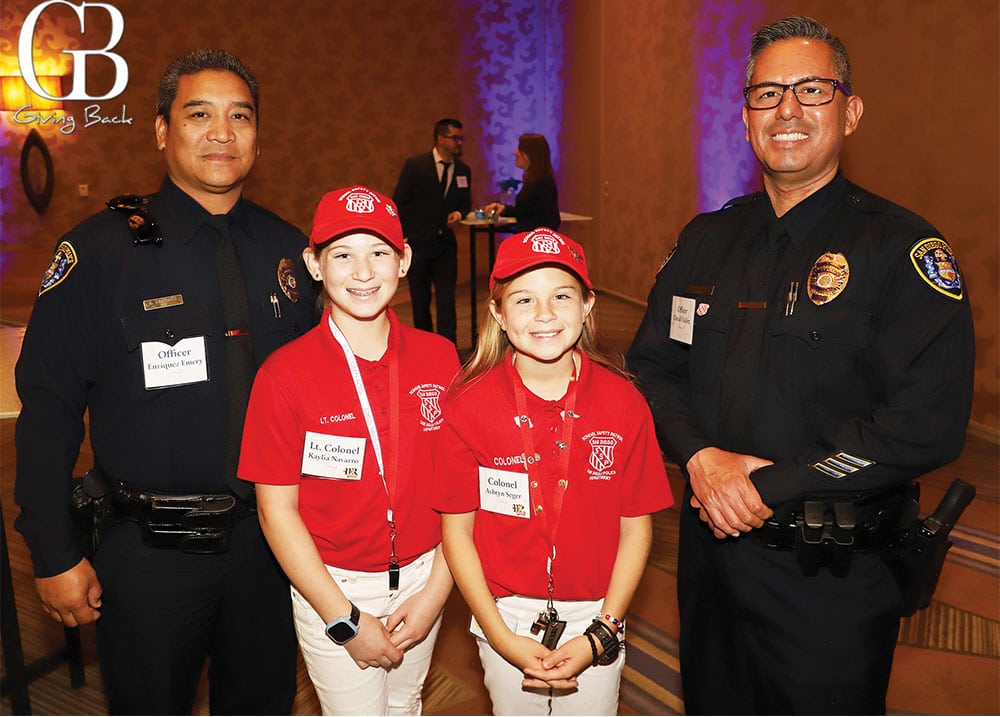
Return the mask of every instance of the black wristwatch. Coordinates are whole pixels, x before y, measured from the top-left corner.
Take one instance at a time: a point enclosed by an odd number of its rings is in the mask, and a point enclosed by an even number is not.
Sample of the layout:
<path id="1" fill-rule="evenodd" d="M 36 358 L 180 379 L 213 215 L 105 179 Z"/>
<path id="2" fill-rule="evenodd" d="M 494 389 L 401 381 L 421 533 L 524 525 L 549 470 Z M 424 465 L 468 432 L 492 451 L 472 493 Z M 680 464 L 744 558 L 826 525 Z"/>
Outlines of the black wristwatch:
<path id="1" fill-rule="evenodd" d="M 351 603 L 351 610 L 350 615 L 337 618 L 326 625 L 325 632 L 332 641 L 339 645 L 344 645 L 352 639 L 358 634 L 360 617 L 360 612 L 357 606 Z"/>

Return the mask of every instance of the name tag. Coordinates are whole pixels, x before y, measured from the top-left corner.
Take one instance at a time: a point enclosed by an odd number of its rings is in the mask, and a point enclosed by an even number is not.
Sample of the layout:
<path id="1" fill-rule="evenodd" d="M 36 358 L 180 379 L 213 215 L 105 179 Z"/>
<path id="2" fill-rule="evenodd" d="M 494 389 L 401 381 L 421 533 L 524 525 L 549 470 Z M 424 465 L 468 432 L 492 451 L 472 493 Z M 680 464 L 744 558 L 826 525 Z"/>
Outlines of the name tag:
<path id="1" fill-rule="evenodd" d="M 671 319 L 669 337 L 674 340 L 690 345 L 693 343 L 693 327 L 696 308 L 696 301 L 692 298 L 681 297 L 675 295 L 672 300 Z"/>
<path id="2" fill-rule="evenodd" d="M 208 373 L 205 336 L 185 338 L 174 345 L 159 342 L 142 342 L 141 347 L 145 386 L 146 390 L 165 388 L 207 381 Z"/>
<path id="3" fill-rule="evenodd" d="M 468 188 L 468 178 L 464 175 L 459 175 L 455 177 L 455 183 L 458 188 L 464 189 Z"/>
<path id="4" fill-rule="evenodd" d="M 307 431 L 303 448 L 301 474 L 324 478 L 343 480 L 361 480 L 366 440 L 362 437 L 348 437 L 324 434 Z"/>
<path id="5" fill-rule="evenodd" d="M 529 518 L 528 507 L 530 503 L 528 475 L 524 473 L 506 471 L 479 466 L 479 487 L 480 509 L 499 514 L 520 518 Z"/>

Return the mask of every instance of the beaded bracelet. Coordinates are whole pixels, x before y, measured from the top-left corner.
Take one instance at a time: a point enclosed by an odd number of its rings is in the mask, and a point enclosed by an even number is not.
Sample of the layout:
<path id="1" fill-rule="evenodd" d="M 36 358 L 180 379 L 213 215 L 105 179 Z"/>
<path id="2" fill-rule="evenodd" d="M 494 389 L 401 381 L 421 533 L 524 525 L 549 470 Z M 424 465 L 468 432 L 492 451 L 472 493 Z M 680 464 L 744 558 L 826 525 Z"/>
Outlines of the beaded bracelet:
<path id="1" fill-rule="evenodd" d="M 623 622 L 619 620 L 613 616 L 605 613 L 606 614 L 598 614 L 596 617 L 610 623 L 615 627 L 618 632 L 622 631 L 623 627 Z"/>

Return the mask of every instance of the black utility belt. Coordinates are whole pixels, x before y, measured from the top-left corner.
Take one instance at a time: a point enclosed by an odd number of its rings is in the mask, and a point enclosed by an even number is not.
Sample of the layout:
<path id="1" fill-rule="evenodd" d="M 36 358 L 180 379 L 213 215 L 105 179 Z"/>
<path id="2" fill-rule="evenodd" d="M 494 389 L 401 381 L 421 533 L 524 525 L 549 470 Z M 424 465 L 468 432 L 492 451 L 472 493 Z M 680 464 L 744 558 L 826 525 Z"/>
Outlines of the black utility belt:
<path id="1" fill-rule="evenodd" d="M 229 494 L 187 494 L 177 495 L 134 490 L 121 486 L 116 497 L 122 517 L 140 525 L 144 542 L 153 547 L 178 549 L 184 552 L 198 554 L 218 554 L 228 551 L 232 529 L 235 521 L 239 516 L 252 512 L 252 508 Z"/>
<path id="2" fill-rule="evenodd" d="M 218 554 L 228 551 L 233 525 L 238 518 L 255 513 L 254 500 L 243 502 L 231 494 L 170 494 L 131 489 L 122 482 L 107 476 L 96 467 L 74 481 L 71 503 L 90 556 L 96 551 L 112 525 L 123 520 L 135 522 L 140 526 L 144 542 L 151 547 L 177 549 L 187 553 L 202 554 Z"/>
<path id="3" fill-rule="evenodd" d="M 786 521 L 769 520 L 760 528 L 752 531 L 747 535 L 758 544 L 775 551 L 794 551 L 805 575 L 815 575 L 821 567 L 827 567 L 835 576 L 844 576 L 848 574 L 852 553 L 881 553 L 887 549 L 898 533 L 898 514 L 901 503 L 899 494 L 882 500 L 856 505 L 850 502 L 805 501 L 801 511 L 796 512 Z M 868 517 L 862 521 L 857 520 L 859 509 Z"/>

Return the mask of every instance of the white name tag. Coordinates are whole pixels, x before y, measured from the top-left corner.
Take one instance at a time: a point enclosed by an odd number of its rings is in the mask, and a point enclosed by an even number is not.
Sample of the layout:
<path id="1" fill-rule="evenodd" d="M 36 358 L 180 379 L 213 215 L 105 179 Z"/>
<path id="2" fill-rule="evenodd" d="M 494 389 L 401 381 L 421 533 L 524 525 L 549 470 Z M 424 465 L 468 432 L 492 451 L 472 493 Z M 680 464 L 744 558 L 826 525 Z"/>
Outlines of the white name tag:
<path id="1" fill-rule="evenodd" d="M 695 299 L 677 296 L 673 296 L 669 338 L 691 345 L 693 341 L 693 329 L 696 307 Z"/>
<path id="2" fill-rule="evenodd" d="M 456 186 L 463 189 L 468 188 L 468 178 L 464 175 L 457 175 L 455 179 Z"/>
<path id="3" fill-rule="evenodd" d="M 366 441 L 364 437 L 349 437 L 330 435 L 306 431 L 303 450 L 301 474 L 324 478 L 346 480 L 361 480 Z"/>
<path id="4" fill-rule="evenodd" d="M 205 336 L 185 338 L 172 346 L 161 342 L 142 342 L 141 347 L 145 387 L 148 390 L 184 385 L 208 380 L 208 373 Z"/>
<path id="5" fill-rule="evenodd" d="M 529 483 L 528 474 L 501 470 L 479 466 L 479 486 L 480 508 L 487 511 L 519 518 L 530 518 L 528 508 L 530 504 Z"/>

